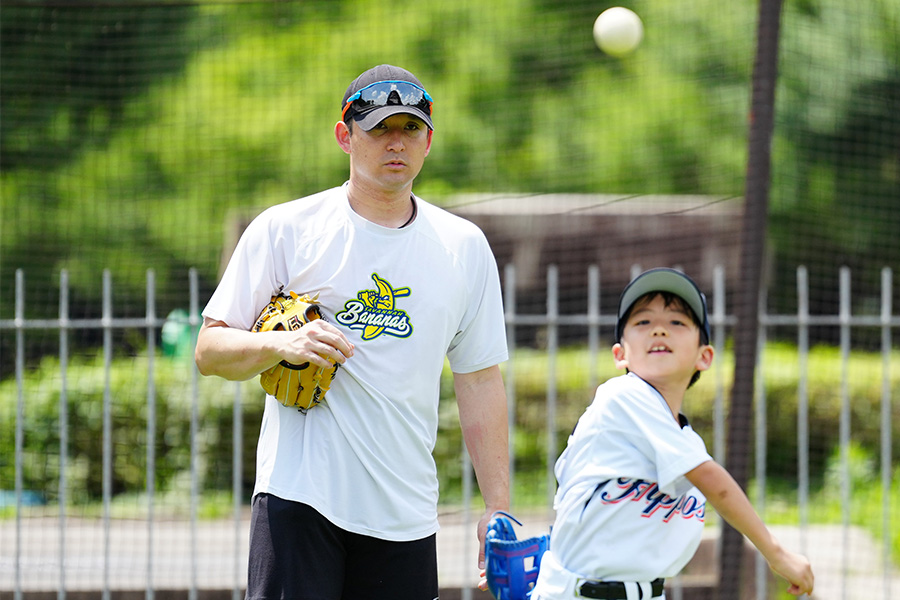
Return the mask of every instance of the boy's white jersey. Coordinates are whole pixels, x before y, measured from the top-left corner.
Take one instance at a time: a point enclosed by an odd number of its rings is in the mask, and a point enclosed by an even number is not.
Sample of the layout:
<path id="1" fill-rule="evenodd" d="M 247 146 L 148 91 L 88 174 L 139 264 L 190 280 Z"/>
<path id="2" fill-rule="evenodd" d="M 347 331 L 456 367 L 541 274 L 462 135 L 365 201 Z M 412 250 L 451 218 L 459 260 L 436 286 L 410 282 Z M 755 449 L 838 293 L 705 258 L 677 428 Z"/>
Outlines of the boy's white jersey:
<path id="1" fill-rule="evenodd" d="M 324 403 L 303 414 L 267 396 L 258 447 L 255 494 L 263 492 L 310 505 L 344 530 L 391 540 L 418 540 L 437 531 L 438 480 L 432 455 L 438 427 L 439 382 L 446 358 L 454 373 L 468 373 L 495 365 L 508 358 L 499 280 L 495 259 L 483 234 L 474 224 L 416 198 L 417 217 L 407 228 L 389 229 L 367 221 L 350 209 L 345 186 L 267 209 L 246 228 L 218 287 L 203 315 L 248 331 L 271 296 L 281 290 L 317 294 L 324 318 L 343 332 L 355 347 L 354 354 L 339 368 Z"/>
<path id="2" fill-rule="evenodd" d="M 542 563 L 541 580 L 558 580 L 563 573 L 550 573 L 555 568 L 583 577 L 615 581 L 647 581 L 676 575 L 692 557 L 700 541 L 705 518 L 705 497 L 683 475 L 711 458 L 701 437 L 695 433 L 682 415 L 677 423 L 666 401 L 652 386 L 632 373 L 608 381 L 598 388 L 594 400 L 581 417 L 555 467 L 559 487 L 555 500 L 557 515 L 551 534 L 550 551 L 554 560 L 547 561 L 547 573 Z M 543 592 L 539 596 L 550 598 L 552 593 Z"/>

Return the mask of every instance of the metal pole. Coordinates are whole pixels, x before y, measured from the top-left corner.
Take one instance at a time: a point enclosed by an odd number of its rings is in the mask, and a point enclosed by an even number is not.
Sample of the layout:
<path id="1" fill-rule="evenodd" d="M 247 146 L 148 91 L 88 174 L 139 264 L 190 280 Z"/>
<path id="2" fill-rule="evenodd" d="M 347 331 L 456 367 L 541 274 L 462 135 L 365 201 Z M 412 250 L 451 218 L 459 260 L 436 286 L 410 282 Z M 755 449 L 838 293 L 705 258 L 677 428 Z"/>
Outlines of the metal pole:
<path id="1" fill-rule="evenodd" d="M 806 268 L 801 266 L 797 271 L 798 313 L 798 344 L 799 366 L 798 393 L 798 422 L 797 426 L 798 436 L 798 497 L 800 528 L 800 549 L 803 554 L 807 552 L 807 543 L 809 512 L 809 488 L 810 484 L 809 467 L 809 402 L 808 379 L 809 335 L 809 295 L 808 274 Z"/>
<path id="2" fill-rule="evenodd" d="M 233 571 L 235 576 L 232 592 L 232 600 L 240 600 L 240 580 L 237 574 L 242 571 L 240 546 L 241 542 L 242 477 L 243 465 L 243 458 L 242 454 L 243 446 L 242 407 L 241 386 L 240 382 L 234 382 L 233 412 L 233 478 L 232 482 L 234 525 L 234 564 Z"/>
<path id="3" fill-rule="evenodd" d="M 890 369 L 891 359 L 891 332 L 890 325 L 892 309 L 892 270 L 886 267 L 882 271 L 882 311 L 881 316 L 882 378 L 881 421 L 881 463 L 883 531 L 887 532 L 891 531 L 891 508 L 892 462 L 891 457 L 892 437 Z M 882 554 L 883 578 L 883 598 L 891 598 L 891 572 L 892 568 L 890 536 L 884 535 Z"/>
<path id="4" fill-rule="evenodd" d="M 472 518 L 471 511 L 471 507 L 473 492 L 473 482 L 471 458 L 466 447 L 464 439 L 461 445 L 462 465 L 462 493 L 463 521 L 463 530 L 467 532 L 470 531 Z M 461 554 L 462 572 L 466 573 L 471 563 L 471 557 L 473 554 L 470 549 L 471 541 L 471 537 L 466 534 L 463 538 L 463 546 Z M 472 590 L 472 586 L 464 582 L 462 586 L 461 596 L 461 600 L 472 600 L 473 595 Z"/>
<path id="5" fill-rule="evenodd" d="M 546 460 L 547 480 L 547 510 L 552 510 L 556 484 L 554 469 L 556 458 L 556 432 L 557 394 L 556 365 L 558 350 L 558 323 L 559 319 L 558 296 L 558 270 L 557 265 L 550 265 L 548 269 L 547 286 L 547 386 L 547 453 Z"/>
<path id="6" fill-rule="evenodd" d="M 505 368 L 505 384 L 508 412 L 509 466 L 510 509 L 514 507 L 515 496 L 515 432 L 516 402 L 515 371 L 514 364 L 516 345 L 516 327 L 515 323 L 516 311 L 516 281 L 514 264 L 508 263 L 504 268 L 504 299 L 506 330 L 509 357 Z"/>
<path id="7" fill-rule="evenodd" d="M 111 594 L 110 586 L 111 538 L 111 512 L 112 464 L 111 370 L 112 354 L 112 295 L 111 272 L 106 268 L 103 272 L 102 285 L 102 316 L 103 338 L 104 372 L 104 385 L 102 419 L 103 426 L 102 441 L 102 465 L 103 543 L 104 550 L 102 596 L 103 600 L 110 600 Z"/>
<path id="8" fill-rule="evenodd" d="M 847 598 L 848 589 L 850 546 L 850 508 L 851 486 L 849 461 L 850 447 L 851 418 L 849 388 L 849 370 L 851 303 L 850 268 L 840 267 L 840 310 L 839 314 L 840 326 L 841 386 L 841 405 L 839 427 L 839 435 L 841 474 L 841 503 L 842 525 L 841 562 L 841 598 Z"/>
<path id="9" fill-rule="evenodd" d="M 198 588 L 198 521 L 199 487 L 198 457 L 199 451 L 199 373 L 195 362 L 191 360 L 191 395 L 190 440 L 191 451 L 190 462 L 190 538 L 191 555 L 189 600 L 197 600 Z M 198 319 L 199 305 L 199 287 L 197 270 L 191 267 L 189 274 L 190 307 L 189 320 L 191 332 L 192 348 L 195 347 L 200 324 Z"/>
<path id="10" fill-rule="evenodd" d="M 63 600 L 66 596 L 66 580 L 65 576 L 66 560 L 66 528 L 68 429 L 67 384 L 68 349 L 69 305 L 68 271 L 62 270 L 60 274 L 60 302 L 59 307 L 60 329 L 59 333 L 60 355 L 60 376 L 59 425 L 60 444 L 59 455 L 60 467 L 58 488 L 59 492 L 59 561 L 60 569 L 59 586 L 57 596 L 59 600 Z"/>
<path id="11" fill-rule="evenodd" d="M 741 267 L 736 306 L 737 326 L 735 333 L 735 366 L 726 456 L 726 464 L 740 486 L 746 490 L 748 481 L 749 433 L 751 427 L 759 320 L 758 309 L 767 226 L 771 141 L 774 124 L 774 104 L 777 69 L 781 0 L 760 0 L 758 17 L 757 46 L 753 75 L 743 233 L 741 240 Z M 741 587 L 743 536 L 727 524 L 723 526 L 721 542 L 719 600 L 739 600 Z"/>
<path id="12" fill-rule="evenodd" d="M 21 600 L 23 596 L 22 587 L 22 507 L 23 483 L 24 421 L 24 305 L 25 298 L 24 279 L 24 273 L 22 269 L 17 269 L 15 275 L 15 309 L 16 349 L 15 372 L 17 392 L 15 434 L 15 472 L 14 476 L 15 502 L 15 526 L 16 532 L 14 570 L 14 600 Z"/>
<path id="13" fill-rule="evenodd" d="M 755 472 L 757 492 L 756 497 L 756 508 L 762 514 L 765 509 L 767 451 L 766 443 L 767 425 L 767 404 L 763 378 L 764 372 L 762 362 L 768 329 L 762 325 L 758 336 L 755 393 L 756 402 L 755 411 Z M 765 600 L 767 592 L 766 585 L 766 575 L 768 571 L 768 565 L 761 555 L 757 554 L 755 562 L 755 587 L 757 600 Z M 766 315 L 763 293 L 760 297 L 760 309 Z"/>
<path id="14" fill-rule="evenodd" d="M 711 324 L 713 328 L 714 346 L 718 351 L 724 351 L 725 345 L 726 302 L 725 295 L 725 270 L 720 264 L 714 268 L 713 303 L 714 309 Z M 725 420 L 724 399 L 725 395 L 724 370 L 721 364 L 715 370 L 715 389 L 716 389 L 713 414 L 714 426 L 714 459 L 725 465 Z"/>
<path id="15" fill-rule="evenodd" d="M 147 422 L 146 426 L 147 438 L 146 458 L 147 462 L 146 483 L 147 505 L 147 576 L 145 596 L 146 600 L 154 600 L 153 571 L 154 539 L 153 533 L 154 521 L 155 471 L 156 407 L 155 373 L 156 333 L 155 274 L 153 270 L 148 270 L 146 274 L 146 330 L 148 367 L 147 409 Z"/>
<path id="16" fill-rule="evenodd" d="M 589 337 L 589 389 L 592 396 L 599 384 L 598 367 L 598 361 L 600 342 L 600 271 L 598 265 L 589 265 L 588 272 L 588 319 L 589 327 L 588 331 Z"/>

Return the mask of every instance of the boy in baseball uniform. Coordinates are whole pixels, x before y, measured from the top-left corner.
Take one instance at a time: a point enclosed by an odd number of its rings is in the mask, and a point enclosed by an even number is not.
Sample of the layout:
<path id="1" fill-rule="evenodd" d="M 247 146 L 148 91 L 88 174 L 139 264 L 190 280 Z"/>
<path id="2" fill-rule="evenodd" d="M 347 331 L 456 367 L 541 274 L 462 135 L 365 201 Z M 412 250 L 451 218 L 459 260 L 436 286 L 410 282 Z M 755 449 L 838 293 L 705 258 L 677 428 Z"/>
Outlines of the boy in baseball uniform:
<path id="1" fill-rule="evenodd" d="M 687 390 L 712 363 L 713 357 L 705 297 L 690 277 L 671 269 L 651 269 L 631 281 L 620 297 L 613 355 L 616 366 L 627 373 L 601 384 L 591 405 L 580 418 L 554 468 L 559 486 L 554 505 L 557 512 L 548 550 L 541 560 L 539 576 L 531 600 L 566 600 L 574 598 L 641 600 L 664 597 L 664 579 L 678 574 L 694 554 L 700 542 L 708 504 L 757 547 L 774 571 L 788 581 L 791 595 L 812 594 L 814 577 L 808 559 L 785 549 L 762 522 L 739 485 L 707 452 L 703 440 L 694 432 L 680 409 Z"/>

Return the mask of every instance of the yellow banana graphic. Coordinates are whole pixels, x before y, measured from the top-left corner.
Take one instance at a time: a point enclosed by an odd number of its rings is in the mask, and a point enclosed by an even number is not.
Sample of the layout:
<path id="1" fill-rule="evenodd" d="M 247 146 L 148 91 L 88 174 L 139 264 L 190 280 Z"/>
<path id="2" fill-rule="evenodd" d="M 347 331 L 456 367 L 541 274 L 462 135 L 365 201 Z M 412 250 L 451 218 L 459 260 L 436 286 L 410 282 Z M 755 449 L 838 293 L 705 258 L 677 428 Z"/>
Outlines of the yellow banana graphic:
<path id="1" fill-rule="evenodd" d="M 394 310 L 394 298 L 407 296 L 411 293 L 409 288 L 401 288 L 394 290 L 389 283 L 379 277 L 377 274 L 373 273 L 372 278 L 378 288 L 377 291 L 373 290 L 367 290 L 365 294 L 361 293 L 358 298 L 371 308 L 382 310 Z M 366 340 L 375 338 L 385 330 L 384 326 L 366 325 L 362 334 L 362 339 Z"/>

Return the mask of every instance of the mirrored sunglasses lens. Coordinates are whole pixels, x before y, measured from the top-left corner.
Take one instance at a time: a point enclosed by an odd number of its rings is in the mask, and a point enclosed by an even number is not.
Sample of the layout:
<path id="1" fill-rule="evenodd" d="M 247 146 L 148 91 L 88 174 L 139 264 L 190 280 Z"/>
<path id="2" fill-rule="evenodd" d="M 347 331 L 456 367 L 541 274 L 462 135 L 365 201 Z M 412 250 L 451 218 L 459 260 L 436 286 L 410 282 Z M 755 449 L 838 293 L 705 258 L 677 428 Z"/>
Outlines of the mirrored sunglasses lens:
<path id="1" fill-rule="evenodd" d="M 384 106 L 390 103 L 391 94 L 396 94 L 399 104 L 407 106 L 416 106 L 430 113 L 429 102 L 425 91 L 411 84 L 395 83 L 379 83 L 359 91 L 359 98 L 355 101 L 359 108 L 368 108 L 378 106 Z"/>

